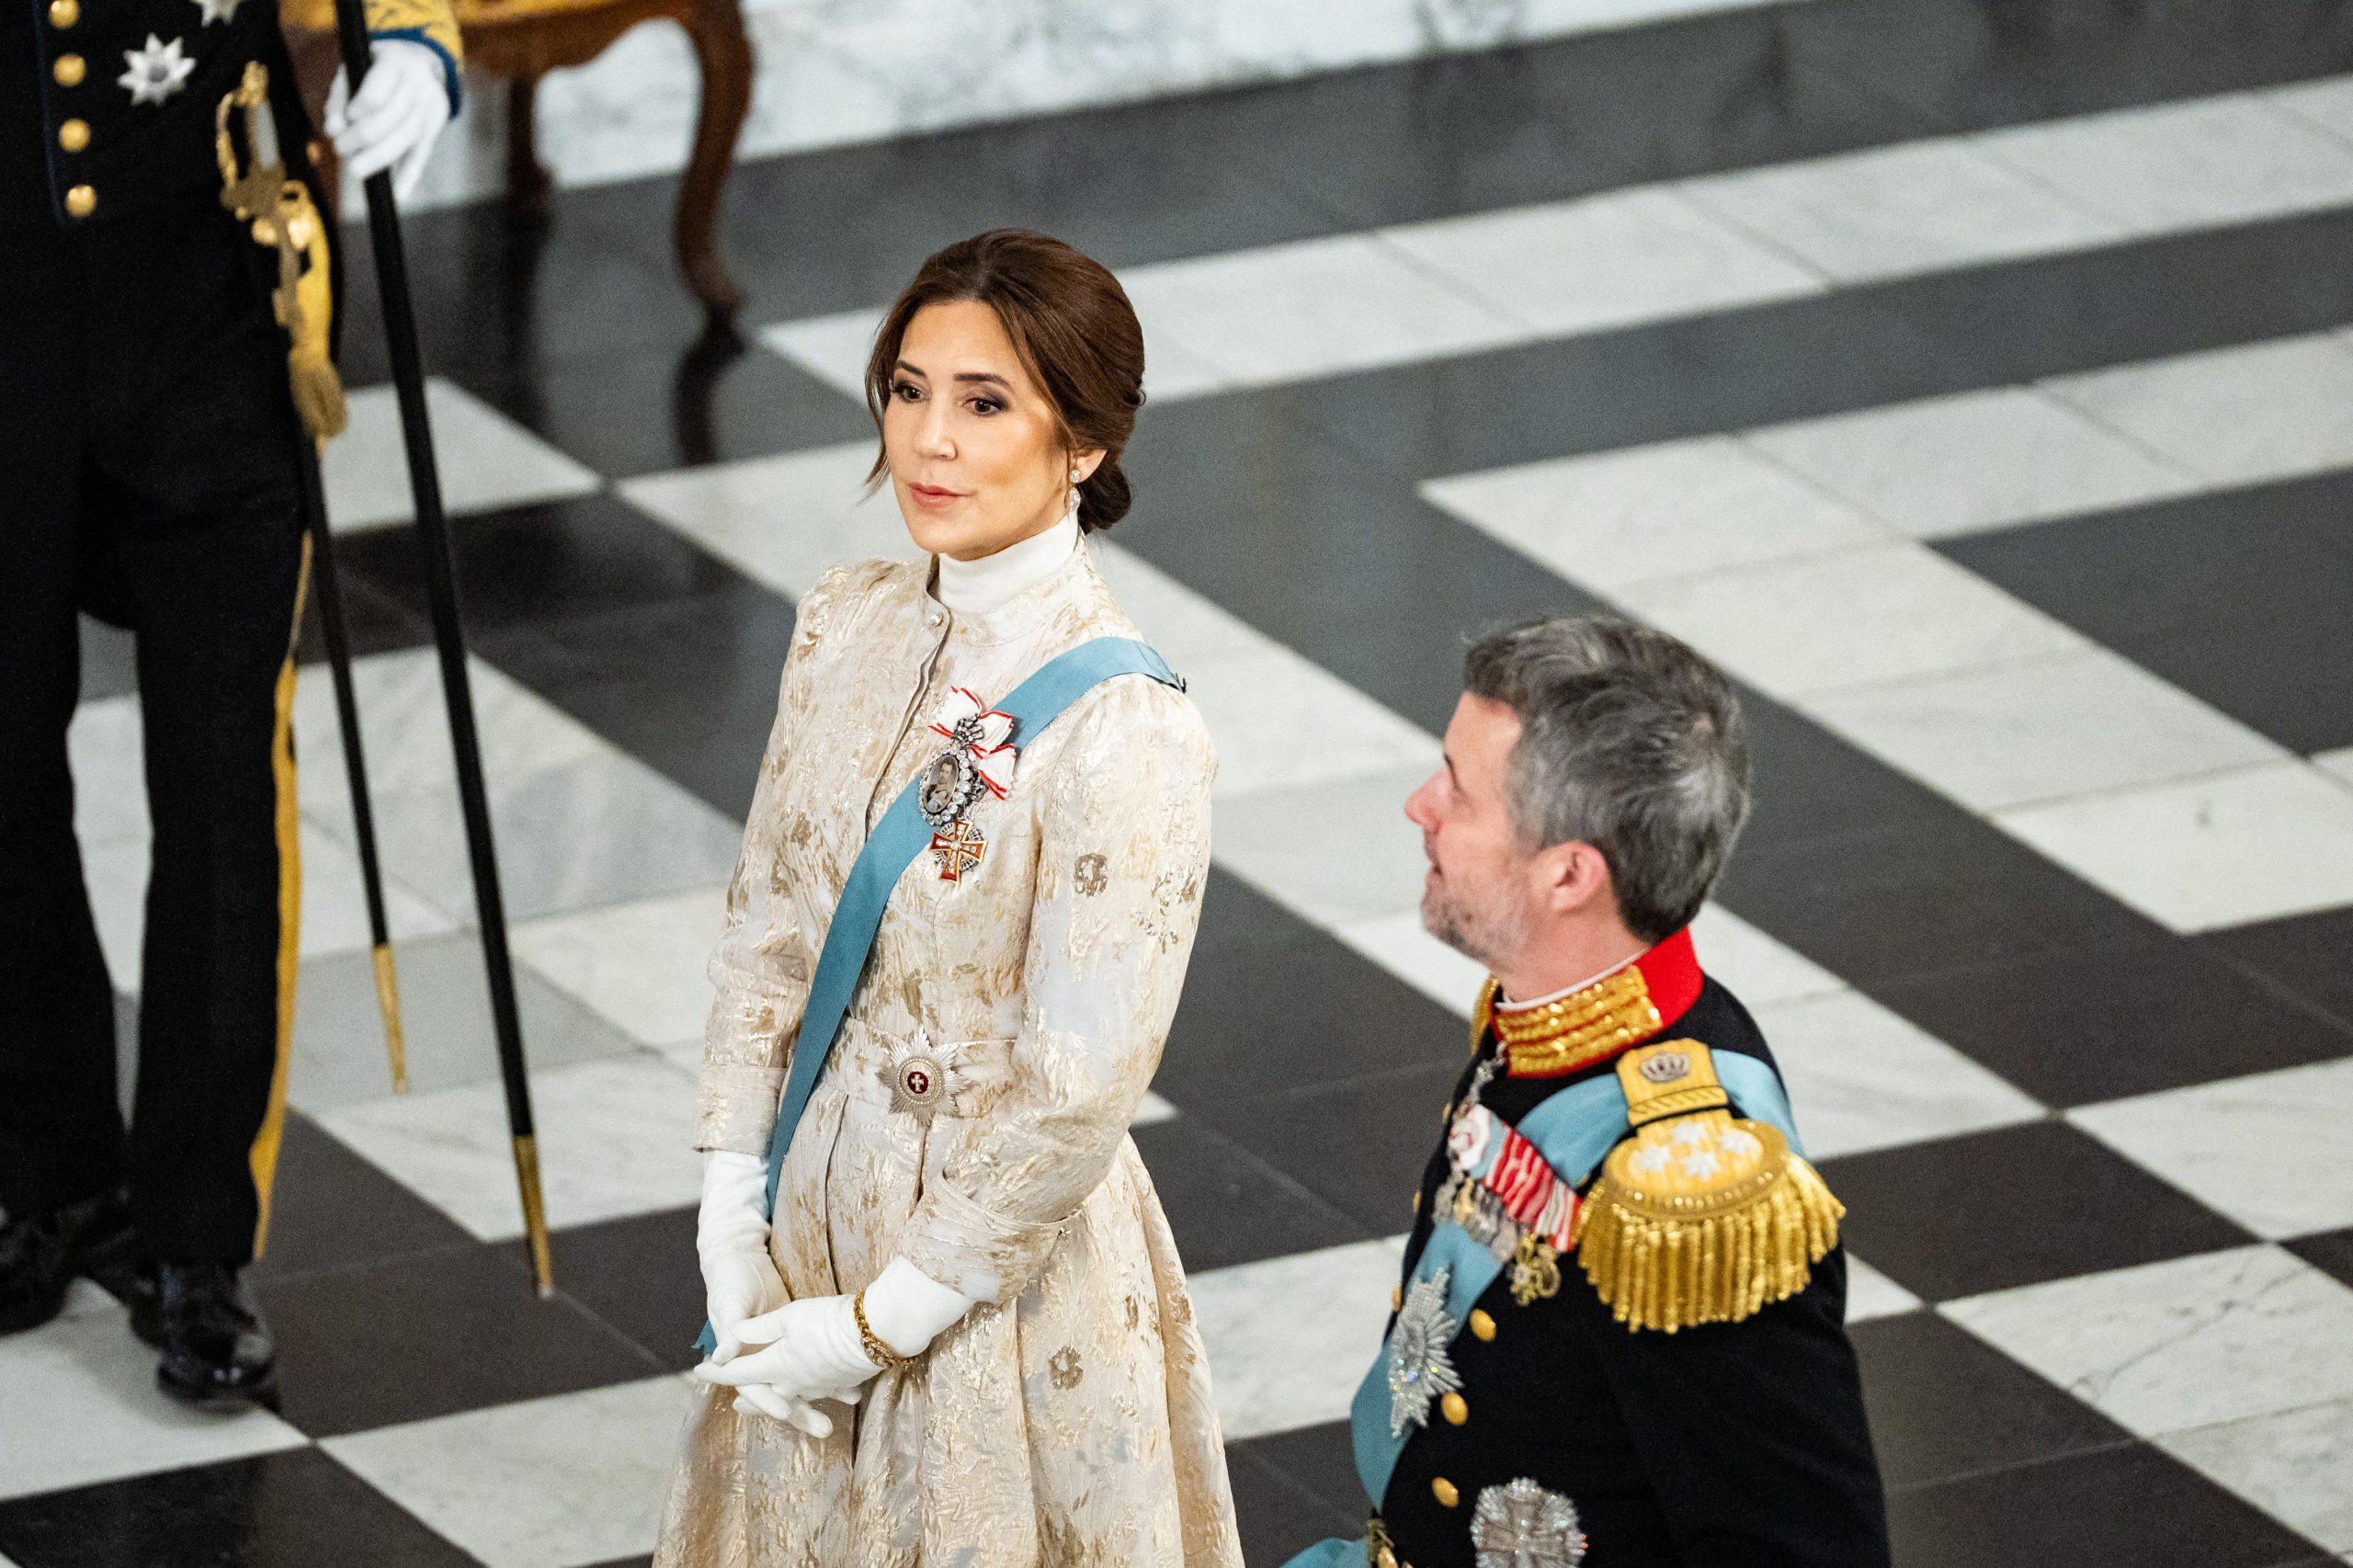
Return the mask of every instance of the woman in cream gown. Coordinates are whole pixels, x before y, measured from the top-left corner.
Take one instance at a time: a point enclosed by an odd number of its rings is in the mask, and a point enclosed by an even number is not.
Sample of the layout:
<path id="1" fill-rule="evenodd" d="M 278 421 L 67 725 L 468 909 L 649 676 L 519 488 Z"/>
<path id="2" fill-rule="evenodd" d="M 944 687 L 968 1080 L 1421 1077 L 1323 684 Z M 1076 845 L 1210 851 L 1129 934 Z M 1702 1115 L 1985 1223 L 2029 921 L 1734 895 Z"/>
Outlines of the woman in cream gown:
<path id="1" fill-rule="evenodd" d="M 939 253 L 886 321 L 875 358 L 882 462 L 925 559 L 836 567 L 802 601 L 717 955 L 698 1132 L 709 1164 L 700 1246 L 719 1343 L 664 1513 L 656 1568 L 1027 1568 L 1032 1564 L 1224 1566 L 1241 1560 L 1206 1363 L 1169 1229 L 1127 1128 L 1154 1071 L 1188 960 L 1208 865 L 1212 746 L 1182 691 L 1136 675 L 1104 680 L 1022 744 L 969 814 L 985 840 L 979 855 L 924 853 L 895 884 L 860 985 L 784 1163 L 771 1226 L 761 1224 L 763 1163 L 818 953 L 851 865 L 881 812 L 938 757 L 957 718 L 998 700 L 1052 656 L 1097 637 L 1139 637 L 1097 574 L 1081 533 L 1126 509 L 1117 457 L 1140 396 L 1142 340 L 1109 274 L 1043 236 L 999 231 Z"/>

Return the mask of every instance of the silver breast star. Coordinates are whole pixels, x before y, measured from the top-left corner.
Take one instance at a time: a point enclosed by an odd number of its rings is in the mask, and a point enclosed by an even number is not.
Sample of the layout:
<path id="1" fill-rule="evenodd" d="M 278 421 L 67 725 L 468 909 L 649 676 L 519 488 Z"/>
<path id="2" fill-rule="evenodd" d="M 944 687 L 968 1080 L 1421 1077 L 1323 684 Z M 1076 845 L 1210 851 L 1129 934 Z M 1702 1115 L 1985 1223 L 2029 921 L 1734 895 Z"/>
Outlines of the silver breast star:
<path id="1" fill-rule="evenodd" d="M 1403 1436 L 1408 1426 L 1427 1425 L 1430 1404 L 1444 1394 L 1460 1391 L 1461 1381 L 1447 1351 L 1459 1328 L 1444 1308 L 1451 1268 L 1440 1268 L 1433 1277 L 1415 1281 L 1407 1290 L 1392 1334 L 1387 1380 L 1392 1393 L 1391 1429 L 1392 1437 Z"/>
<path id="2" fill-rule="evenodd" d="M 244 0 L 195 0 L 202 14 L 202 25 L 210 25 L 214 22 L 231 23 Z"/>
<path id="3" fill-rule="evenodd" d="M 128 68 L 118 79 L 119 85 L 130 91 L 133 104 L 161 104 L 181 89 L 197 62 L 184 54 L 182 41 L 176 37 L 166 44 L 151 32 L 143 48 L 123 51 Z"/>
<path id="4" fill-rule="evenodd" d="M 1586 1543 L 1575 1507 L 1567 1497 L 1543 1488 L 1531 1479 L 1523 1478 L 1484 1489 L 1478 1499 L 1471 1529 L 1477 1568 L 1577 1568 L 1586 1555 Z"/>

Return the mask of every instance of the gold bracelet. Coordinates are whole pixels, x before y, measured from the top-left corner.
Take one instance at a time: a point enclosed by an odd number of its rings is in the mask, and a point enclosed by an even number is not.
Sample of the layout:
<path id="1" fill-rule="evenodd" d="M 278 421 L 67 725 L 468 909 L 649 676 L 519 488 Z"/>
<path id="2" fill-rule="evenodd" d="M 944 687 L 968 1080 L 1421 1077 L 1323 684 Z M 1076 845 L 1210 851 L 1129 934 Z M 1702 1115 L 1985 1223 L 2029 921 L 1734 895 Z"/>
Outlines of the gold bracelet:
<path id="1" fill-rule="evenodd" d="M 918 1357 L 898 1354 L 872 1330 L 864 1309 L 865 1290 L 861 1289 L 853 1299 L 854 1316 L 864 1353 L 881 1368 L 885 1370 L 912 1364 Z"/>

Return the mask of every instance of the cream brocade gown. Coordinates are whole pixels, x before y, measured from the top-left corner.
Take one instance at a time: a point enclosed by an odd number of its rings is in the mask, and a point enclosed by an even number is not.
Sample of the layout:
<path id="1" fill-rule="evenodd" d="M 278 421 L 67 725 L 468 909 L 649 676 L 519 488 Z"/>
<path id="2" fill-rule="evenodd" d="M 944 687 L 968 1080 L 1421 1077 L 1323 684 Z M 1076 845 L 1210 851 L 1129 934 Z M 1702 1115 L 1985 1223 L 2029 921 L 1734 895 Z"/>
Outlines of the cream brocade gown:
<path id="1" fill-rule="evenodd" d="M 1127 1128 L 1156 1066 L 1190 954 L 1208 865 L 1212 746 L 1190 700 L 1148 678 L 1124 676 L 1094 687 L 1020 751 L 1006 799 L 981 798 L 969 817 L 987 836 L 983 860 L 951 882 L 926 853 L 901 877 L 830 1062 L 793 1139 L 781 1183 L 770 1248 L 794 1298 L 858 1290 L 901 1253 L 933 1278 L 983 1301 L 906 1370 L 884 1372 L 822 1441 L 767 1417 L 740 1415 L 719 1390 L 692 1416 L 663 1517 L 655 1568 L 1031 1568 L 1030 1564 L 1220 1568 L 1242 1562 L 1205 1357 L 1165 1218 Z M 717 954 L 699 1123 L 701 1146 L 764 1155 L 824 930 L 869 827 L 945 744 L 928 729 L 958 686 L 994 704 L 1047 659 L 1095 636 L 1137 636 L 1081 547 L 1065 565 L 994 612 L 951 616 L 927 595 L 928 563 L 870 562 L 835 570 L 802 602 Z M 947 1098 L 927 1120 L 893 1103 L 893 1065 L 919 1051 L 944 1063 Z"/>

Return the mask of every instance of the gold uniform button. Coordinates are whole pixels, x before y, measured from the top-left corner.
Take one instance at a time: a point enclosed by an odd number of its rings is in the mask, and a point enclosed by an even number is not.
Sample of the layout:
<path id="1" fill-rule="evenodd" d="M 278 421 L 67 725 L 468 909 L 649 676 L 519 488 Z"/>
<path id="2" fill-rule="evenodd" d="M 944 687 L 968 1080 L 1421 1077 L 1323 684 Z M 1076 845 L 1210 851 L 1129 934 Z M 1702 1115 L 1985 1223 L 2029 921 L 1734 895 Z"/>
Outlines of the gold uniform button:
<path id="1" fill-rule="evenodd" d="M 81 9 L 79 0 L 51 0 L 48 9 L 48 17 L 51 27 L 61 29 L 70 28 L 75 26 L 80 18 Z"/>
<path id="2" fill-rule="evenodd" d="M 1436 1477 L 1431 1483 L 1431 1489 L 1438 1502 L 1449 1509 L 1458 1506 L 1460 1502 L 1460 1492 L 1454 1483 L 1443 1477 Z"/>
<path id="3" fill-rule="evenodd" d="M 73 186 L 66 193 L 65 204 L 68 214 L 75 218 L 85 218 L 91 214 L 97 205 L 97 194 L 93 187 L 86 184 Z"/>
<path id="4" fill-rule="evenodd" d="M 1497 1332 L 1495 1320 L 1483 1309 L 1474 1309 L 1469 1318 L 1469 1326 L 1472 1334 L 1483 1342 L 1495 1340 Z"/>
<path id="5" fill-rule="evenodd" d="M 61 86 L 68 88 L 78 86 L 86 75 L 86 62 L 80 54 L 68 53 L 59 56 L 54 62 L 52 67 L 53 80 Z"/>
<path id="6" fill-rule="evenodd" d="M 69 153 L 80 153 L 88 146 L 91 137 L 90 129 L 86 121 L 79 119 L 69 119 L 59 125 L 58 141 L 61 149 Z"/>
<path id="7" fill-rule="evenodd" d="M 1401 1283 L 1392 1287 L 1392 1312 L 1402 1311 L 1403 1302 L 1403 1288 Z"/>
<path id="8" fill-rule="evenodd" d="M 1460 1393 L 1449 1392 L 1441 1400 L 1441 1409 L 1446 1420 L 1452 1425 L 1461 1426 L 1468 1422 L 1469 1413 L 1467 1403 Z"/>

